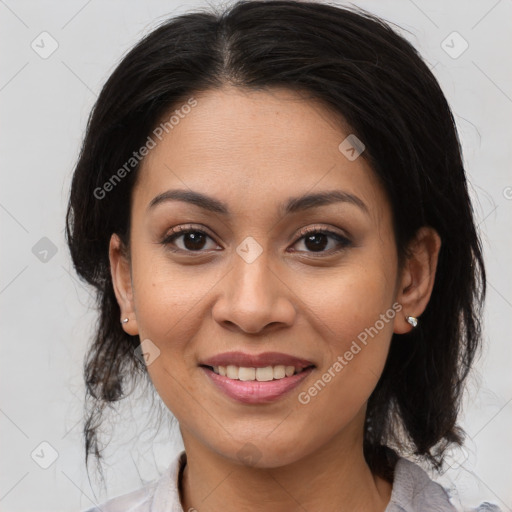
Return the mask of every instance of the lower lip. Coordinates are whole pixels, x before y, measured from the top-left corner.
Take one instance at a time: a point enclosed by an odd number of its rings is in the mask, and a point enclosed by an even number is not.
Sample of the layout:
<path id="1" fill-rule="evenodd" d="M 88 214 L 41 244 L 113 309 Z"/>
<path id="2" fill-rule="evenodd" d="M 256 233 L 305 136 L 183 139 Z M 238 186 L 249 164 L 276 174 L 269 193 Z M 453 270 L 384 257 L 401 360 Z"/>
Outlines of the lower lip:
<path id="1" fill-rule="evenodd" d="M 210 369 L 205 367 L 200 367 L 216 386 L 228 396 L 242 403 L 251 404 L 269 403 L 278 399 L 299 385 L 303 380 L 307 378 L 314 368 L 310 367 L 297 374 L 280 379 L 269 381 L 245 381 L 230 379 L 224 376 L 217 374 Z"/>

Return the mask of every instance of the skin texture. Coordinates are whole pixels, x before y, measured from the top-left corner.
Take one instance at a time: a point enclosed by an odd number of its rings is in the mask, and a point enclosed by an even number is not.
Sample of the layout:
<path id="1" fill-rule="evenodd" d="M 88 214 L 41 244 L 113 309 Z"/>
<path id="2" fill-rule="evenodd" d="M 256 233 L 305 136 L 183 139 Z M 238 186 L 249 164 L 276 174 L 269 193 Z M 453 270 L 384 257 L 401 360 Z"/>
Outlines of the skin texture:
<path id="1" fill-rule="evenodd" d="M 125 258 L 118 235 L 111 237 L 110 258 L 114 286 L 126 332 L 150 340 L 161 352 L 147 370 L 164 403 L 178 419 L 188 459 L 181 492 L 182 508 L 204 511 L 384 510 L 390 498 L 391 485 L 371 473 L 361 451 L 366 403 L 383 370 L 393 332 L 403 334 L 411 329 L 404 315 L 420 316 L 427 304 L 433 285 L 440 241 L 434 229 L 422 228 L 411 246 L 411 255 L 399 269 L 389 202 L 374 173 L 362 156 L 350 162 L 337 147 L 351 133 L 341 120 L 321 104 L 284 89 L 249 91 L 228 86 L 194 95 L 199 103 L 146 156 L 135 186 L 131 206 L 130 259 Z M 252 405 L 236 402 L 215 388 L 198 364 L 206 358 L 232 349 L 257 354 L 268 351 L 282 352 L 312 361 L 317 367 L 299 387 L 273 403 Z M 351 345 L 355 339 L 398 302 L 402 308 L 307 405 L 299 402 L 298 394 L 313 385 Z M 366 211 L 347 201 L 285 215 L 278 207 L 290 197 L 336 189 L 355 195 L 366 205 Z M 182 201 L 165 201 L 148 210 L 151 199 L 170 189 L 197 190 L 227 204 L 230 215 L 212 213 Z M 177 253 L 170 249 L 196 247 L 182 236 L 165 246 L 161 242 L 174 226 L 190 227 L 208 234 L 200 250 Z M 321 252 L 306 243 L 301 228 L 329 229 L 349 239 L 345 247 L 329 235 Z M 262 247 L 262 253 L 249 264 L 235 250 L 250 235 Z M 252 461 L 243 462 L 237 454 L 249 442 L 258 450 Z"/>

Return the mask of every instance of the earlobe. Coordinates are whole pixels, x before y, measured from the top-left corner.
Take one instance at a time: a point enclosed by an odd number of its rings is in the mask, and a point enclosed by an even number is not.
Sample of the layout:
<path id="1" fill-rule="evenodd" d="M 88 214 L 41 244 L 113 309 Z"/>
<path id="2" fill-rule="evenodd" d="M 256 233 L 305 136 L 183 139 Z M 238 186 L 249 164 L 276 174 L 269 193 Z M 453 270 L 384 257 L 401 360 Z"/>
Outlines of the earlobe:
<path id="1" fill-rule="evenodd" d="M 402 271 L 397 300 L 402 306 L 402 313 L 395 319 L 394 332 L 398 334 L 404 334 L 415 328 L 420 328 L 421 321 L 420 317 L 429 302 L 434 284 L 441 242 L 440 238 L 436 230 L 426 226 L 419 229 L 414 238 L 409 245 L 408 252 Z"/>
<path id="2" fill-rule="evenodd" d="M 109 245 L 109 253 L 110 267 L 114 292 L 120 309 L 121 315 L 120 321 L 125 332 L 131 335 L 138 335 L 138 329 L 135 314 L 131 276 L 130 263 L 121 240 L 118 235 L 114 233 L 111 237 Z"/>

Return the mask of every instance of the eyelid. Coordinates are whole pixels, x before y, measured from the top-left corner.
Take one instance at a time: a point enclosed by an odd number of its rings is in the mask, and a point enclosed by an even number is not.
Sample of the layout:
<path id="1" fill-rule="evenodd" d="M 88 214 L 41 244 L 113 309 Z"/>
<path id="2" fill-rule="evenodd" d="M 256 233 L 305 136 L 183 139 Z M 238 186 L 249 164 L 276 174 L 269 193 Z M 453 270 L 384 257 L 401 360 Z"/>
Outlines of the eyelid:
<path id="1" fill-rule="evenodd" d="M 166 231 L 160 243 L 165 246 L 170 246 L 173 241 L 183 234 L 186 234 L 190 232 L 201 232 L 208 236 L 214 242 L 219 245 L 215 239 L 215 235 L 211 234 L 210 230 L 202 225 L 186 224 L 184 225 L 176 226 Z M 174 252 L 179 252 L 191 254 L 199 254 L 209 252 L 205 250 L 195 251 L 187 251 L 176 247 L 170 250 Z"/>
<path id="2" fill-rule="evenodd" d="M 309 226 L 300 230 L 298 234 L 299 236 L 295 242 L 295 243 L 301 238 L 311 233 L 318 233 L 316 232 L 324 233 L 330 235 L 335 235 L 346 240 L 350 240 L 351 238 L 349 234 L 336 230 L 334 228 L 328 227 L 324 225 L 312 225 L 314 226 Z"/>

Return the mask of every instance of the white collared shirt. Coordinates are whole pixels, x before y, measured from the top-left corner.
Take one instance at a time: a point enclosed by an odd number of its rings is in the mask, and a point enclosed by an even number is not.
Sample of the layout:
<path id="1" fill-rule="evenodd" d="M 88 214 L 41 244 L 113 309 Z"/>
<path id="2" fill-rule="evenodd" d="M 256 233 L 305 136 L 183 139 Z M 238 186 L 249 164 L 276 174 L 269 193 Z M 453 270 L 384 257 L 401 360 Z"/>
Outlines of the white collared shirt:
<path id="1" fill-rule="evenodd" d="M 450 500 L 447 491 L 439 484 L 433 481 L 420 466 L 404 458 L 399 458 L 395 467 L 391 499 L 384 512 L 457 512 Z M 168 468 L 160 477 L 136 490 L 120 496 L 115 497 L 102 504 L 88 510 L 84 512 L 185 512 L 181 506 L 178 488 L 180 471 L 186 461 L 186 454 L 184 450 L 177 455 Z M 479 507 L 467 512 L 500 512 L 498 506 L 483 502 Z"/>

